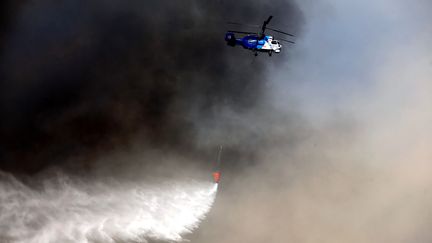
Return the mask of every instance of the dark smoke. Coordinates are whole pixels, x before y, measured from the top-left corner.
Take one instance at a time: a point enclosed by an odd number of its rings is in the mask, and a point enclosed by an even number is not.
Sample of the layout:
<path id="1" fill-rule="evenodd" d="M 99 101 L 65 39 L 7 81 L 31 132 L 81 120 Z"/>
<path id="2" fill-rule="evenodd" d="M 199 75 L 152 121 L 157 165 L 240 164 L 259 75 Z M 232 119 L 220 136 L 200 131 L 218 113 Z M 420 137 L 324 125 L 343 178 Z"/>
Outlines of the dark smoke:
<path id="1" fill-rule="evenodd" d="M 226 46 L 223 40 L 226 21 L 237 21 L 245 23 L 259 23 L 270 15 L 275 15 L 273 24 L 282 26 L 294 33 L 299 32 L 301 13 L 292 1 L 277 0 L 269 2 L 264 0 L 246 1 L 200 1 L 194 0 L 172 1 L 102 1 L 98 0 L 82 1 L 71 0 L 55 1 L 50 0 L 32 1 L 5 1 L 3 10 L 1 36 L 0 169 L 17 173 L 35 173 L 53 166 L 66 166 L 70 158 L 81 158 L 73 162 L 75 167 L 84 168 L 102 154 L 137 143 L 149 148 L 172 152 L 192 157 L 202 157 L 212 153 L 217 144 L 224 142 L 221 134 L 242 135 L 231 143 L 227 153 L 232 156 L 250 155 L 251 150 L 260 140 L 259 132 L 251 133 L 222 113 L 228 111 L 239 116 L 263 108 L 266 91 L 266 67 L 282 60 L 283 56 L 270 59 L 263 55 L 253 61 L 252 54 L 239 48 L 233 49 Z"/>

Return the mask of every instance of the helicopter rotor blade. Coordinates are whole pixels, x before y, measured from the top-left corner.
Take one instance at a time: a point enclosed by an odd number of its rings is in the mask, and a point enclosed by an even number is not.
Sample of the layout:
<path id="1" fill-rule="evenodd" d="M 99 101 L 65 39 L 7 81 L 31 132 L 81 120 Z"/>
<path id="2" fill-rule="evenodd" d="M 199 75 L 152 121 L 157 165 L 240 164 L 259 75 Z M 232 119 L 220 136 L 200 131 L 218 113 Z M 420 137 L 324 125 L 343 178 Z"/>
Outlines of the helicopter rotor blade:
<path id="1" fill-rule="evenodd" d="M 271 20 L 271 19 L 274 17 L 270 15 L 266 21 L 265 20 L 265 25 L 269 24 Z"/>
<path id="2" fill-rule="evenodd" d="M 283 34 L 294 37 L 295 36 L 289 33 L 285 32 L 275 29 L 268 27 L 266 29 L 272 30 L 272 31 Z"/>
<path id="3" fill-rule="evenodd" d="M 273 16 L 270 15 L 267 20 L 263 22 L 263 24 L 261 28 L 261 35 L 263 36 L 265 33 L 266 27 L 269 23 L 273 17 Z"/>
<path id="4" fill-rule="evenodd" d="M 283 39 L 278 38 L 277 40 L 286 42 L 290 43 L 295 44 L 295 42 Z"/>
<path id="5" fill-rule="evenodd" d="M 259 25 L 245 24 L 234 22 L 227 22 L 227 24 L 236 25 L 242 26 L 255 27 L 255 28 L 260 27 Z"/>
<path id="6" fill-rule="evenodd" d="M 252 34 L 256 35 L 256 33 L 254 32 L 248 32 L 242 31 L 228 30 L 227 32 L 235 33 L 246 34 Z"/>

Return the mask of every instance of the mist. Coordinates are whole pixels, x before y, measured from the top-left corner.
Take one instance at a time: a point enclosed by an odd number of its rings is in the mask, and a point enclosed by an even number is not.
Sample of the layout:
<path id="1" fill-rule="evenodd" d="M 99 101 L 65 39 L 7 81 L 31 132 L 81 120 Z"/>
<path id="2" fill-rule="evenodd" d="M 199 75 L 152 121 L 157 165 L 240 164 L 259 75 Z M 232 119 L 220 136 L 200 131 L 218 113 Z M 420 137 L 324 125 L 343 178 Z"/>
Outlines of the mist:
<path id="1" fill-rule="evenodd" d="M 1 206 L 0 229 L 2 233 L 0 238 L 1 242 L 148 242 L 148 240 L 168 241 L 173 242 L 182 240 L 182 235 L 189 233 L 196 228 L 210 208 L 216 195 L 217 185 L 210 182 L 205 183 L 193 180 L 167 180 L 162 183 L 154 183 L 137 179 L 132 182 L 126 183 L 113 178 L 104 180 L 86 179 L 79 179 L 58 173 L 44 178 L 44 190 L 37 190 L 27 186 L 9 175 L 2 173 L 0 177 Z"/>

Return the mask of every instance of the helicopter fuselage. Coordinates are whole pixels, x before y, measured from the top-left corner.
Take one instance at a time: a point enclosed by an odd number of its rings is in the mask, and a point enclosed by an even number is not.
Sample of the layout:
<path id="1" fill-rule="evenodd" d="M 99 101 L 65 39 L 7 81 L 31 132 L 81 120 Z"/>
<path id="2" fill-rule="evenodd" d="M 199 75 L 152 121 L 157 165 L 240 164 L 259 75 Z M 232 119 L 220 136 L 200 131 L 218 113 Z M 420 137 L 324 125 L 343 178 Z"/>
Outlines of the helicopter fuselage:
<path id="1" fill-rule="evenodd" d="M 280 53 L 281 51 L 282 46 L 278 40 L 273 39 L 273 37 L 268 35 L 261 37 L 257 35 L 247 35 L 241 38 L 236 38 L 235 34 L 231 32 L 227 32 L 225 36 L 225 41 L 226 41 L 228 45 L 233 46 L 239 45 L 246 49 L 251 50 L 255 52 L 259 52 Z"/>

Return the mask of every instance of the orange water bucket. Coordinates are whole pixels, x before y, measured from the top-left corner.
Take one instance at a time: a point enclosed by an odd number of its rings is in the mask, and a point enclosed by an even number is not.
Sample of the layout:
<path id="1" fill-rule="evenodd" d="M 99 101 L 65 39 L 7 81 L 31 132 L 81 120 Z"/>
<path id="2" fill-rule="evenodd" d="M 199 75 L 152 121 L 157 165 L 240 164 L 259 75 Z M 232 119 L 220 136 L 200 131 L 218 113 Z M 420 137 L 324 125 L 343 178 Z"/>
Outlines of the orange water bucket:
<path id="1" fill-rule="evenodd" d="M 213 175 L 212 173 L 214 180 L 215 183 L 219 183 L 221 175 L 221 174 L 218 170 L 217 172 L 213 172 Z"/>

